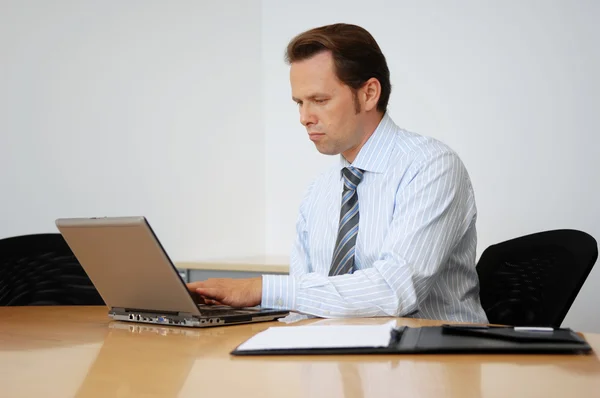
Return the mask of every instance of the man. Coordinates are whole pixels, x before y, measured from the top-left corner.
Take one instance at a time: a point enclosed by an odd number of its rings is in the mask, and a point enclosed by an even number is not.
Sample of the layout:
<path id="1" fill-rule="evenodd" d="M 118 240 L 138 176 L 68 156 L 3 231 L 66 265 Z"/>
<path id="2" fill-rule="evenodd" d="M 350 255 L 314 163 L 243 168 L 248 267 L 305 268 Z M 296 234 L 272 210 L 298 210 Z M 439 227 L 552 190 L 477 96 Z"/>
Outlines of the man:
<path id="1" fill-rule="evenodd" d="M 387 105 L 391 90 L 388 67 L 385 58 L 373 37 L 362 28 L 353 25 L 335 24 L 310 30 L 295 37 L 288 45 L 286 59 L 290 66 L 290 79 L 293 99 L 298 105 L 300 118 L 316 148 L 323 154 L 334 155 L 341 154 L 339 165 L 321 175 L 310 185 L 300 207 L 296 241 L 292 252 L 289 276 L 268 275 L 249 279 L 215 279 L 187 284 L 189 288 L 209 303 L 221 303 L 234 306 L 261 306 L 289 310 L 324 317 L 409 316 L 453 321 L 488 322 L 480 303 L 478 279 L 475 269 L 476 241 L 476 204 L 469 176 L 458 156 L 443 143 L 398 128 L 387 113 Z"/>

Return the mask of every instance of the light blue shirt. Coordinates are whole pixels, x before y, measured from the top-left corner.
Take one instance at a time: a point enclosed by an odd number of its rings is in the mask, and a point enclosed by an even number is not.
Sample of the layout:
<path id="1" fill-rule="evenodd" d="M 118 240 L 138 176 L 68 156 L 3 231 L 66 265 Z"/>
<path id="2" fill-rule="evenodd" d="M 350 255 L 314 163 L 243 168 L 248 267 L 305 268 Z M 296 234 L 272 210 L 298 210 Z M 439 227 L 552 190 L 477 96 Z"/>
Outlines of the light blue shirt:
<path id="1" fill-rule="evenodd" d="M 289 275 L 263 275 L 262 306 L 293 311 L 321 317 L 350 317 L 405 316 L 442 320 L 487 323 L 487 317 L 480 304 L 478 278 L 476 272 L 476 205 L 473 190 L 468 173 L 456 153 L 443 143 L 399 128 L 386 113 L 375 131 L 360 151 L 352 165 L 366 172 L 357 190 L 360 216 L 356 248 L 354 273 L 328 277 L 338 230 L 343 184 L 341 169 L 350 164 L 340 155 L 340 163 L 318 177 L 309 187 L 301 204 L 296 227 L 297 237 L 291 254 Z"/>

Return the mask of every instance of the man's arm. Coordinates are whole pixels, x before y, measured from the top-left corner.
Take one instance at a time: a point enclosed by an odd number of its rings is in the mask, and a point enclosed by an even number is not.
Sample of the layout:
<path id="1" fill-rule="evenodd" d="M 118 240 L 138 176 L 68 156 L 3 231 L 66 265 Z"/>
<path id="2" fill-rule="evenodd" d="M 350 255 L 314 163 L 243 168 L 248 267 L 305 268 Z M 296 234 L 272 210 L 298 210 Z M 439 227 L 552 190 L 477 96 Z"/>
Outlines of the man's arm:
<path id="1" fill-rule="evenodd" d="M 471 187 L 465 167 L 455 153 L 445 152 L 419 164 L 411 182 L 396 194 L 396 207 L 391 225 L 378 260 L 374 263 L 372 268 L 357 271 L 352 274 L 330 277 L 314 273 L 286 276 L 264 275 L 263 282 L 262 306 L 287 309 L 324 317 L 404 316 L 420 309 L 419 305 L 429 294 L 439 270 L 447 261 L 449 256 L 475 217 L 475 207 L 471 193 Z"/>

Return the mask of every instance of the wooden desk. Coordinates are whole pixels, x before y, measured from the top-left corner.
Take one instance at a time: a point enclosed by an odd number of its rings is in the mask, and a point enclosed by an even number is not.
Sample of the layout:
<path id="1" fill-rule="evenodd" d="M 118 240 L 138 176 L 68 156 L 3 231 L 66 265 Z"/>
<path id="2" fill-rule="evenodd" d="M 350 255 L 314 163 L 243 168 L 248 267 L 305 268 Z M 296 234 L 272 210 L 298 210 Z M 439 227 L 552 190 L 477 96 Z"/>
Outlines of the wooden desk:
<path id="1" fill-rule="evenodd" d="M 172 327 L 157 327 L 109 322 L 105 307 L 23 307 L 0 307 L 0 373 L 2 397 L 210 397 L 245 397 L 454 397 L 600 397 L 600 335 L 587 334 L 586 338 L 595 348 L 595 354 L 583 356 L 559 355 L 536 356 L 496 355 L 425 355 L 238 357 L 231 357 L 228 352 L 252 335 L 270 326 L 283 324 L 276 322 L 192 330 Z M 381 323 L 386 319 L 361 319 L 349 321 L 317 320 L 323 323 L 351 322 L 356 323 Z M 412 326 L 436 324 L 430 321 L 399 319 L 397 323 Z"/>

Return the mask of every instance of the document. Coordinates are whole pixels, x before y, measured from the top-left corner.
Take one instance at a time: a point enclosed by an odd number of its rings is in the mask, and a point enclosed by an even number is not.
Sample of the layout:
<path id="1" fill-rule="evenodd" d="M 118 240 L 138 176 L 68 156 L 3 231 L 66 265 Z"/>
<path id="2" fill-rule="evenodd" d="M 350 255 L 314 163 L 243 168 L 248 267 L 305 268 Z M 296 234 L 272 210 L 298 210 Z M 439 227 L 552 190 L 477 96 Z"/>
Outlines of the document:
<path id="1" fill-rule="evenodd" d="M 239 346 L 236 351 L 296 349 L 325 348 L 351 348 L 374 347 L 387 347 L 390 341 L 391 331 L 396 325 L 396 320 L 380 325 L 362 325 L 294 326 L 284 326 L 272 327 L 257 334 Z"/>

